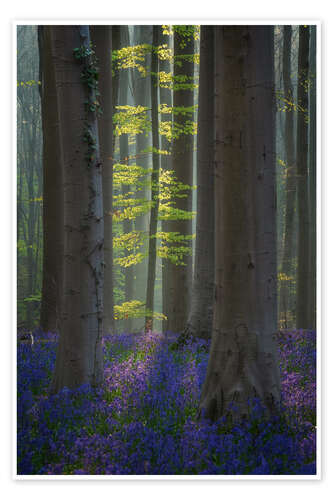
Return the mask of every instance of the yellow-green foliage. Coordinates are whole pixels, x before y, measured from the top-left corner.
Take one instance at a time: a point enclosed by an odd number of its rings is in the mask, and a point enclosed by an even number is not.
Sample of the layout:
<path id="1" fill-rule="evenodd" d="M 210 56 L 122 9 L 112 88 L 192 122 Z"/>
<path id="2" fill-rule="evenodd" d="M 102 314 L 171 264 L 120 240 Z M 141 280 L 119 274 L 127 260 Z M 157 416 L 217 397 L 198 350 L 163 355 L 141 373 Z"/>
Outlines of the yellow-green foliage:
<path id="1" fill-rule="evenodd" d="M 137 264 L 143 261 L 146 256 L 146 255 L 141 252 L 137 252 L 137 253 L 124 256 L 125 257 L 117 257 L 114 259 L 114 263 L 119 265 L 119 266 L 123 268 L 127 268 Z"/>
<path id="2" fill-rule="evenodd" d="M 119 111 L 113 115 L 113 119 L 115 126 L 115 135 L 119 136 L 123 134 L 137 134 L 146 132 L 147 134 L 151 127 L 151 123 L 148 117 L 147 112 L 148 108 L 143 106 L 136 106 L 124 105 L 115 107 Z"/>
<path id="3" fill-rule="evenodd" d="M 160 245 L 157 250 L 157 253 L 160 258 L 166 258 L 174 264 L 179 265 L 185 265 L 183 259 L 187 256 L 192 254 L 192 251 L 190 243 L 196 235 L 183 235 L 178 232 L 158 232 L 155 237 L 161 240 Z"/>
<path id="4" fill-rule="evenodd" d="M 159 182 L 160 180 L 160 192 L 159 196 L 160 200 L 160 208 L 171 203 L 175 204 L 174 199 L 177 198 L 186 198 L 188 195 L 188 191 L 194 189 L 189 185 L 183 183 L 178 180 L 173 170 L 162 170 L 161 168 Z"/>
<path id="5" fill-rule="evenodd" d="M 122 303 L 121 305 L 114 305 L 114 318 L 117 320 L 132 318 L 144 318 L 147 316 L 159 320 L 167 319 L 166 316 L 161 313 L 153 312 L 145 308 L 145 303 L 137 300 L 133 300 L 131 301 Z"/>
<path id="6" fill-rule="evenodd" d="M 29 80 L 27 81 L 23 81 L 17 82 L 17 86 L 26 87 L 30 87 L 38 85 L 41 85 L 41 81 L 33 80 Z"/>
<path id="7" fill-rule="evenodd" d="M 116 189 L 123 185 L 129 185 L 142 186 L 142 182 L 151 171 L 137 165 L 130 165 L 118 163 L 113 165 L 113 178 L 114 188 Z"/>
<path id="8" fill-rule="evenodd" d="M 164 114 L 170 114 L 188 116 L 193 116 L 193 115 L 196 111 L 199 105 L 195 105 L 187 107 L 173 107 L 169 106 L 166 104 L 160 104 L 158 108 L 159 113 Z"/>

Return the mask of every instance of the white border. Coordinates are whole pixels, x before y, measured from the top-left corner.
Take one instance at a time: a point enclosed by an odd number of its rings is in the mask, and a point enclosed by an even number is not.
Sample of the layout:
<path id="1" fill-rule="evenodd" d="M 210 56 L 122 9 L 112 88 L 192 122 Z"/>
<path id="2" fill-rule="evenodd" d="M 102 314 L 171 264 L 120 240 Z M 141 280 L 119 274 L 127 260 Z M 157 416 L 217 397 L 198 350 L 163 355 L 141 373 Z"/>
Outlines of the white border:
<path id="1" fill-rule="evenodd" d="M 316 475 L 248 475 L 228 475 L 224 476 L 214 475 L 149 475 L 121 475 L 117 476 L 107 475 L 22 475 L 16 474 L 17 462 L 16 446 L 17 442 L 17 433 L 16 392 L 17 382 L 16 365 L 17 353 L 16 330 L 16 282 L 17 277 L 16 254 L 12 260 L 13 287 L 12 314 L 13 321 L 12 350 L 13 354 L 12 367 L 12 414 L 14 418 L 14 423 L 12 429 L 12 479 L 16 481 L 46 481 L 50 480 L 63 481 L 119 481 L 153 481 L 157 480 L 176 481 L 231 481 L 235 480 L 246 481 L 268 481 L 272 482 L 284 480 L 288 481 L 317 481 L 322 479 L 322 389 L 322 319 L 321 294 L 322 288 L 321 271 L 322 243 L 322 178 L 321 149 L 322 145 L 321 124 L 322 117 L 321 106 L 322 75 L 321 71 L 322 51 L 322 21 L 305 19 L 294 21 L 273 19 L 257 20 L 218 19 L 210 20 L 202 18 L 190 19 L 169 18 L 165 20 L 160 18 L 146 19 L 145 20 L 135 19 L 113 19 L 93 20 L 89 19 L 61 20 L 48 19 L 32 20 L 18 20 L 12 21 L 12 57 L 15 62 L 12 66 L 13 86 L 16 90 L 17 70 L 16 59 L 17 43 L 16 34 L 18 25 L 69 25 L 92 24 L 97 25 L 114 24 L 125 25 L 176 24 L 188 24 L 227 25 L 316 25 L 317 29 L 317 168 L 317 288 L 317 452 L 316 457 L 317 471 Z M 12 248 L 16 249 L 17 236 L 16 232 L 17 208 L 16 204 L 17 172 L 16 168 L 17 148 L 16 91 L 14 91 L 12 101 L 12 109 L 13 131 L 12 137 L 13 165 L 14 163 L 12 182 Z"/>

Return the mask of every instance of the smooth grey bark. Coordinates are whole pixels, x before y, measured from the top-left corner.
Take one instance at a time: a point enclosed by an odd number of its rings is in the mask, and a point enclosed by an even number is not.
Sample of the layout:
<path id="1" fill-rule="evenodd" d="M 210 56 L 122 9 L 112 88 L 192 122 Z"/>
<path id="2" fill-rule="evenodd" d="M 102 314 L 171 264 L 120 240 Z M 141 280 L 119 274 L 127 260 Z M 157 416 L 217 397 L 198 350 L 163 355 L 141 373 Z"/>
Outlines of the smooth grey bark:
<path id="1" fill-rule="evenodd" d="M 316 79 L 317 75 L 316 66 L 316 26 L 311 26 L 310 33 L 310 92 L 309 97 L 310 101 L 309 144 L 309 206 L 310 212 L 309 216 L 310 234 L 309 233 L 310 243 L 309 284 L 309 307 L 308 328 L 316 330 L 316 138 Z"/>
<path id="2" fill-rule="evenodd" d="M 201 395 L 200 413 L 213 420 L 229 412 L 237 419 L 236 411 L 229 408 L 229 403 L 236 403 L 241 416 L 248 414 L 248 398 L 259 397 L 270 412 L 274 411 L 280 400 L 280 383 L 276 347 L 273 337 L 277 327 L 276 274 L 276 220 L 274 122 L 275 113 L 273 67 L 273 30 L 271 26 L 220 26 L 215 29 L 216 51 L 215 106 L 216 132 L 215 155 L 215 291 L 212 340 L 206 377 Z"/>
<path id="3" fill-rule="evenodd" d="M 137 71 L 133 80 L 133 89 L 135 106 L 140 105 L 150 108 L 151 102 L 151 80 L 149 75 L 142 75 Z M 151 162 L 149 153 L 144 151 L 152 145 L 152 134 L 143 132 L 136 135 L 136 164 L 148 171 Z M 135 274 L 134 295 L 136 299 L 145 302 L 147 290 L 147 259 L 144 259 L 135 265 Z M 134 26 L 134 45 L 141 44 L 152 44 L 152 27 L 148 25 L 142 26 Z M 149 218 L 148 214 L 144 214 L 136 217 L 134 224 L 135 230 L 139 232 L 146 237 L 148 232 Z M 136 197 L 141 201 L 147 200 L 149 196 L 148 185 L 142 185 L 136 192 Z M 144 238 L 144 243 L 142 253 L 148 253 L 148 247 L 147 242 Z M 147 60 L 147 65 L 150 63 Z"/>
<path id="4" fill-rule="evenodd" d="M 175 131 L 178 126 L 182 130 L 178 137 L 173 136 L 171 148 L 171 164 L 177 180 L 186 185 L 192 186 L 193 180 L 193 135 L 184 131 L 187 121 L 193 120 L 193 113 L 183 114 L 179 112 L 180 108 L 193 106 L 193 88 L 180 87 L 173 91 L 173 126 Z M 168 269 L 169 294 L 170 298 L 169 310 L 165 311 L 168 318 L 167 329 L 176 332 L 183 332 L 188 316 L 192 285 L 192 255 L 183 255 L 183 265 L 169 264 Z M 194 38 L 187 39 L 175 30 L 174 37 L 174 73 L 175 85 L 179 84 L 179 77 L 186 77 L 186 84 L 193 84 L 194 62 L 185 56 L 194 56 Z M 192 219 L 183 220 L 179 218 L 175 220 L 169 220 L 168 230 L 184 236 L 192 235 Z M 192 212 L 192 194 L 190 190 L 185 198 L 174 198 L 175 208 Z M 192 242 L 184 241 L 181 246 L 192 246 Z"/>
<path id="5" fill-rule="evenodd" d="M 60 167 L 63 173 L 64 213 L 64 243 L 63 288 L 59 341 L 55 369 L 51 385 L 51 392 L 57 392 L 64 387 L 74 388 L 86 383 L 99 387 L 103 380 L 102 332 L 103 306 L 103 237 L 104 231 L 102 189 L 102 172 L 99 153 L 97 117 L 95 112 L 87 111 L 85 102 L 96 97 L 81 78 L 82 66 L 91 62 L 89 56 L 80 62 L 74 58 L 74 50 L 83 47 L 90 49 L 89 26 L 59 26 L 48 26 L 50 41 L 50 57 L 53 61 L 57 94 L 59 127 L 62 161 Z M 88 134 L 95 147 L 92 151 L 83 140 Z M 89 164 L 87 156 L 91 159 Z"/>
<path id="6" fill-rule="evenodd" d="M 295 219 L 296 195 L 296 175 L 294 131 L 294 112 L 292 108 L 287 110 L 285 115 L 284 130 L 284 136 L 286 167 L 287 171 L 286 175 L 285 194 L 286 199 L 284 220 L 284 234 L 282 255 L 281 270 L 282 274 L 291 278 L 293 251 L 293 235 Z M 291 44 L 292 26 L 285 25 L 283 33 L 283 75 L 284 97 L 291 102 L 294 102 L 293 88 L 291 78 Z M 290 317 L 288 314 L 291 304 L 290 289 L 289 280 L 282 280 L 280 292 L 280 312 L 284 318 L 284 327 L 287 328 L 291 326 Z"/>
<path id="7" fill-rule="evenodd" d="M 40 319 L 40 324 L 43 331 L 54 331 L 58 329 L 60 320 L 61 284 L 63 249 L 63 202 L 61 156 L 59 130 L 57 93 L 56 89 L 55 74 L 51 58 L 50 31 L 48 27 L 39 26 L 40 57 L 41 79 L 41 101 L 43 136 L 43 274 Z"/>
<path id="8" fill-rule="evenodd" d="M 162 261 L 162 311 L 167 319 L 164 319 L 162 323 L 162 328 L 164 332 L 169 331 L 169 317 L 171 309 L 171 304 L 170 285 L 169 281 L 171 273 L 171 262 L 165 257 Z M 159 92 L 159 100 L 161 105 L 172 106 L 172 90 L 160 85 Z M 166 60 L 159 60 L 159 72 L 165 72 L 166 74 L 173 73 L 173 67 L 169 60 L 165 59 Z M 160 164 L 162 170 L 171 170 L 171 159 L 170 155 L 161 155 Z M 171 48 L 170 40 L 170 36 L 163 34 L 163 29 L 161 25 L 159 32 L 159 45 L 165 44 L 167 48 Z M 160 148 L 161 150 L 170 152 L 170 144 L 164 135 L 160 135 Z M 161 220 L 161 228 L 163 232 L 169 232 L 169 221 L 165 220 Z M 160 114 L 160 122 L 167 121 L 169 120 L 168 115 Z"/>
<path id="9" fill-rule="evenodd" d="M 198 112 L 198 130 L 197 171 L 197 214 L 195 250 L 194 276 L 190 312 L 185 331 L 185 337 L 191 336 L 209 339 L 212 333 L 214 283 L 214 26 L 201 26 L 200 43 L 199 107 Z"/>
<path id="10" fill-rule="evenodd" d="M 147 286 L 146 303 L 147 311 L 145 321 L 145 331 L 153 330 L 154 295 L 156 274 L 156 236 L 158 223 L 159 203 L 159 172 L 160 168 L 159 159 L 159 155 L 156 151 L 159 147 L 158 109 L 158 80 L 156 76 L 158 69 L 158 58 L 157 53 L 152 51 L 151 74 L 151 110 L 152 124 L 153 168 L 151 176 L 151 194 L 152 206 L 150 211 L 149 234 L 148 261 Z M 154 25 L 153 30 L 153 48 L 158 46 L 159 27 Z"/>
<path id="11" fill-rule="evenodd" d="M 308 90 L 309 64 L 309 26 L 301 26 L 299 28 L 298 82 L 298 101 L 297 124 L 297 151 L 296 155 L 297 169 L 297 202 L 298 224 L 297 261 L 296 312 L 296 328 L 309 328 L 309 278 L 310 274 L 309 267 L 310 260 L 309 247 L 309 184 L 308 161 L 308 121 L 309 101 Z"/>
<path id="12" fill-rule="evenodd" d="M 123 69 L 119 78 L 119 104 L 124 105 L 128 104 L 127 99 L 128 99 L 129 79 L 129 71 Z M 133 266 L 124 268 L 125 280 L 125 302 L 130 302 L 133 298 L 134 274 Z M 129 164 L 129 155 L 128 134 L 122 134 L 119 139 L 120 149 L 120 163 Z M 128 26 L 123 26 L 121 31 L 122 47 L 129 47 L 129 39 Z M 125 219 L 123 223 L 124 234 L 132 232 L 133 228 L 133 220 Z M 125 331 L 132 332 L 132 318 L 127 318 L 124 322 Z M 122 194 L 125 195 L 130 191 L 130 186 L 126 185 L 122 185 Z"/>
<path id="13" fill-rule="evenodd" d="M 101 161 L 103 166 L 102 173 L 103 196 L 104 218 L 104 260 L 105 264 L 103 297 L 104 299 L 104 317 L 103 324 L 105 332 L 113 333 L 115 328 L 114 319 L 113 274 L 113 237 L 112 233 L 113 187 L 113 100 L 112 63 L 112 26 L 97 25 L 91 27 L 91 36 L 95 49 L 99 70 L 99 82 L 100 102 L 102 113 L 98 118 L 98 122 L 100 153 Z"/>

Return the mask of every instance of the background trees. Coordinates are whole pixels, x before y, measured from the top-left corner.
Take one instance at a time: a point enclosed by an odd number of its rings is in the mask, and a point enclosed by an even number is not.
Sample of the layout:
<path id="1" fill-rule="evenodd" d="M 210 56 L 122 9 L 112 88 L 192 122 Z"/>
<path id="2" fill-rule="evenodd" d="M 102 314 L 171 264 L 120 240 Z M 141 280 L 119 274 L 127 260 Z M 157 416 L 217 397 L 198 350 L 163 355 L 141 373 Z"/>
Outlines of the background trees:
<path id="1" fill-rule="evenodd" d="M 214 278 L 214 139 L 214 70 L 214 26 L 202 26 L 200 36 L 200 63 L 198 124 L 197 171 L 197 210 L 193 285 L 189 316 L 185 332 L 186 336 L 194 336 L 207 339 L 211 338 L 213 310 Z"/>
<path id="2" fill-rule="evenodd" d="M 297 276 L 296 323 L 297 328 L 306 328 L 308 324 L 309 304 L 309 266 L 310 262 L 309 257 L 309 187 L 308 164 L 308 107 L 309 109 L 308 98 L 309 64 L 309 43 L 310 31 L 308 26 L 300 26 L 299 31 L 298 81 L 298 100 L 297 123 L 297 160 L 297 201 L 298 217 Z"/>
<path id="3" fill-rule="evenodd" d="M 19 26 L 17 32 L 18 57 L 17 62 L 17 200 L 17 248 L 18 326 L 24 326 L 30 328 L 39 322 L 42 276 L 42 261 L 43 257 L 42 248 L 42 182 L 43 178 L 41 157 L 42 145 L 42 126 L 39 90 L 39 76 L 37 28 L 28 26 Z M 52 279 L 48 286 L 52 288 Z M 54 307 L 52 303 L 48 307 Z"/>
<path id="4" fill-rule="evenodd" d="M 141 330 L 150 315 L 154 317 L 155 328 L 167 330 L 192 330 L 203 336 L 209 336 L 208 296 L 210 279 L 202 276 L 212 272 L 212 250 L 209 225 L 213 223 L 212 206 L 206 200 L 214 198 L 207 192 L 213 188 L 206 170 L 211 163 L 213 127 L 202 125 L 211 121 L 212 108 L 212 27 L 201 27 L 201 80 L 196 79 L 199 66 L 198 39 L 199 28 L 195 26 L 106 26 L 92 27 L 95 49 L 99 56 L 99 78 L 104 111 L 99 117 L 101 150 L 104 164 L 103 190 L 106 248 L 105 257 L 105 331 L 128 329 Z M 55 330 L 60 310 L 58 285 L 63 251 L 61 239 L 62 173 L 55 166 L 62 158 L 57 127 L 57 102 L 48 76 L 49 88 L 45 86 L 45 74 L 52 71 L 52 65 L 43 52 L 43 27 L 40 28 L 40 61 L 38 61 L 38 40 L 36 27 L 23 26 L 18 29 L 18 316 L 20 323 L 30 329 L 40 324 L 44 330 Z M 274 44 L 275 77 L 277 110 L 276 148 L 277 190 L 277 241 L 279 309 L 278 327 L 296 326 L 296 307 L 306 307 L 310 315 L 304 324 L 315 325 L 315 126 L 315 30 L 311 27 L 307 46 L 300 44 L 305 27 L 276 26 Z M 305 237 L 299 229 L 298 220 L 308 216 L 309 233 Z M 200 100 L 198 125 L 200 138 L 196 151 L 197 94 L 198 86 Z M 53 128 L 44 138 L 42 171 L 42 121 L 44 128 Z M 148 277 L 148 261 L 156 271 L 155 281 Z M 304 74 L 302 58 L 307 58 L 309 65 L 308 79 Z M 302 185 L 296 171 L 297 166 L 304 169 Z M 302 137 L 296 159 L 296 135 Z M 307 253 L 302 258 L 297 256 L 299 251 Z M 149 221 L 156 221 L 149 231 Z M 147 298 L 147 282 L 151 288 Z"/>

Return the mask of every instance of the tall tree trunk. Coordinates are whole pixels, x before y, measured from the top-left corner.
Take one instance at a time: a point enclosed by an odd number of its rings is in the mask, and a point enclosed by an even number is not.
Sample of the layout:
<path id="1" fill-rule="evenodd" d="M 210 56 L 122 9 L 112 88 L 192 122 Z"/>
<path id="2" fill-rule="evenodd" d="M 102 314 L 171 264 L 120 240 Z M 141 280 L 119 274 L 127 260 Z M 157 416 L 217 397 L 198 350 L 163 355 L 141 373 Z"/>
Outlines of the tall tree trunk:
<path id="1" fill-rule="evenodd" d="M 159 161 L 159 154 L 156 152 L 159 146 L 158 111 L 158 80 L 156 76 L 158 69 L 158 58 L 157 54 L 154 50 L 152 51 L 151 74 L 151 112 L 152 122 L 153 170 L 151 176 L 151 195 L 152 205 L 150 213 L 149 236 L 148 265 L 146 304 L 146 308 L 148 311 L 146 315 L 145 326 L 146 331 L 153 329 L 154 297 L 156 273 L 156 235 L 158 223 L 159 203 L 159 172 L 160 168 Z M 153 49 L 158 45 L 159 26 L 153 26 Z"/>
<path id="2" fill-rule="evenodd" d="M 281 283 L 280 298 L 280 311 L 284 318 L 284 327 L 287 328 L 291 326 L 288 314 L 290 307 L 290 282 L 292 266 L 293 248 L 293 240 L 294 220 L 296 197 L 296 175 L 295 154 L 294 131 L 294 113 L 292 108 L 286 111 L 284 132 L 285 136 L 285 146 L 286 170 L 287 168 L 285 189 L 286 193 L 286 204 L 284 222 L 284 236 L 282 256 L 281 271 L 284 277 L 289 279 L 282 279 Z M 293 102 L 293 90 L 291 78 L 291 42 L 292 26 L 284 26 L 283 45 L 283 74 L 284 96 L 288 101 Z"/>
<path id="3" fill-rule="evenodd" d="M 309 293 L 309 309 L 308 328 L 316 330 L 316 138 L 316 79 L 317 75 L 316 68 L 316 26 L 312 26 L 310 34 L 310 110 L 309 163 L 309 184 L 310 232 L 310 246 L 309 283 L 308 287 Z"/>
<path id="4" fill-rule="evenodd" d="M 248 414 L 248 398 L 259 397 L 270 412 L 280 400 L 279 369 L 273 335 L 276 330 L 277 315 L 276 298 L 276 240 L 275 236 L 276 220 L 274 132 L 273 60 L 273 30 L 271 26 L 224 26 L 216 28 L 216 69 L 215 108 L 216 112 L 215 231 L 215 277 L 216 281 L 212 341 L 206 378 L 201 395 L 200 409 L 208 418 L 215 419 L 229 412 L 229 403 L 236 403 L 241 415 Z"/>
<path id="5" fill-rule="evenodd" d="M 296 328 L 309 328 L 309 322 L 309 263 L 309 193 L 308 188 L 309 184 L 308 167 L 308 90 L 309 64 L 309 26 L 299 26 L 299 45 L 298 68 L 298 102 L 297 125 L 297 201 L 298 223 L 297 277 L 296 310 Z"/>
<path id="6" fill-rule="evenodd" d="M 95 90 L 96 80 L 95 66 L 90 54 L 90 35 L 88 26 L 68 26 L 47 26 L 50 38 L 50 52 L 48 56 L 53 62 L 56 82 L 62 164 L 64 199 L 64 234 L 63 297 L 61 310 L 60 335 L 55 370 L 51 386 L 51 392 L 57 392 L 64 387 L 74 388 L 86 383 L 97 386 L 103 382 L 102 330 L 103 304 L 103 239 L 104 231 L 102 189 L 102 174 L 99 154 L 98 131 L 96 112 L 90 111 L 90 107 L 97 98 Z"/>
<path id="7" fill-rule="evenodd" d="M 214 285 L 214 101 L 213 97 L 214 93 L 214 26 L 201 26 L 200 47 L 199 105 L 198 118 L 197 187 L 197 215 L 195 249 L 194 278 L 190 312 L 185 332 L 186 335 L 198 337 L 207 339 L 211 337 L 212 329 Z"/>
<path id="8" fill-rule="evenodd" d="M 169 325 L 169 320 L 171 308 L 170 279 L 172 265 L 168 258 L 164 258 L 162 261 L 162 312 L 167 318 L 163 320 L 162 327 L 164 332 L 170 330 Z M 172 106 L 172 90 L 160 85 L 159 94 L 159 100 L 161 105 Z M 168 74 L 173 72 L 173 67 L 168 59 L 159 60 L 159 71 Z M 161 155 L 160 161 L 161 169 L 165 171 L 171 169 L 171 159 L 170 155 Z M 163 28 L 161 25 L 159 32 L 159 40 L 158 45 L 167 45 L 167 48 L 170 48 L 170 36 L 163 34 Z M 170 144 L 164 135 L 160 135 L 160 147 L 162 151 L 170 151 Z M 162 232 L 168 233 L 169 229 L 169 221 L 163 219 L 161 223 Z M 169 120 L 168 115 L 160 114 L 160 122 Z"/>
<path id="9" fill-rule="evenodd" d="M 113 123 L 112 119 L 113 113 L 113 93 L 112 70 L 112 30 L 111 26 L 96 25 L 91 27 L 91 37 L 95 47 L 99 70 L 99 81 L 100 101 L 102 112 L 98 118 L 98 123 L 100 150 L 101 161 L 103 166 L 102 175 L 104 216 L 104 260 L 105 264 L 103 297 L 104 299 L 104 331 L 109 333 L 114 331 L 114 308 L 113 285 L 113 246 L 112 223 L 113 193 Z"/>
<path id="10" fill-rule="evenodd" d="M 59 327 L 61 294 L 61 282 L 63 251 L 63 202 L 61 156 L 59 132 L 58 107 L 55 77 L 53 62 L 50 57 L 51 51 L 51 44 L 49 28 L 40 26 L 39 30 L 40 50 L 40 63 L 42 71 L 41 102 L 43 137 L 43 275 L 40 320 L 41 328 L 46 332 L 55 330 Z"/>
<path id="11" fill-rule="evenodd" d="M 119 93 L 120 105 L 128 105 L 129 73 L 129 71 L 123 69 L 120 75 L 119 82 Z M 125 280 L 125 301 L 128 302 L 133 299 L 134 274 L 133 266 L 124 268 Z M 119 139 L 120 147 L 120 162 L 128 165 L 129 161 L 129 155 L 128 134 L 122 134 Z M 122 32 L 122 47 L 129 47 L 129 39 L 128 26 L 124 26 Z M 129 219 L 125 219 L 123 223 L 124 234 L 132 232 L 133 228 L 133 222 Z M 126 332 L 132 332 L 132 318 L 127 318 L 124 323 Z M 130 186 L 126 185 L 122 185 L 122 194 L 125 195 L 130 191 Z"/>
<path id="12" fill-rule="evenodd" d="M 183 107 L 188 108 L 193 105 L 193 88 L 182 87 L 174 89 L 173 106 L 173 122 L 174 132 L 178 128 L 183 129 L 178 137 L 173 136 L 172 143 L 172 167 L 178 181 L 186 185 L 192 186 L 193 180 L 193 134 L 185 132 L 186 121 L 193 120 L 193 113 L 182 114 L 179 110 Z M 171 305 L 170 309 L 167 313 L 168 319 L 168 329 L 175 332 L 183 332 L 188 317 L 192 283 L 192 255 L 184 255 L 183 260 L 183 265 L 177 265 L 172 263 L 169 267 L 169 290 Z M 194 43 L 193 38 L 187 39 L 175 30 L 174 39 L 174 72 L 175 86 L 179 81 L 179 77 L 186 77 L 186 83 L 193 84 L 194 63 L 185 56 L 194 56 Z M 170 220 L 168 226 L 170 231 L 185 236 L 192 235 L 192 219 L 183 219 L 174 220 Z M 190 190 L 185 198 L 175 198 L 175 208 L 192 212 L 192 194 Z M 187 241 L 183 241 L 181 246 L 193 246 Z"/>
<path id="13" fill-rule="evenodd" d="M 149 108 L 151 104 L 151 80 L 149 76 L 142 75 L 137 72 L 134 82 L 134 102 L 136 106 L 140 105 Z M 142 151 L 148 150 L 152 140 L 150 131 L 149 133 L 141 133 L 136 135 L 136 164 L 143 168 L 148 172 L 150 165 L 150 154 Z M 147 259 L 144 259 L 135 265 L 135 284 L 134 295 L 136 299 L 145 302 L 147 290 Z M 152 44 L 151 32 L 152 27 L 148 25 L 134 27 L 134 45 L 141 44 Z M 148 214 L 138 215 L 134 221 L 135 230 L 143 234 L 147 235 L 147 230 L 149 222 Z M 149 195 L 147 186 L 142 186 L 136 193 L 136 197 L 141 200 L 147 200 Z M 145 240 L 143 252 L 148 252 L 147 243 Z"/>

